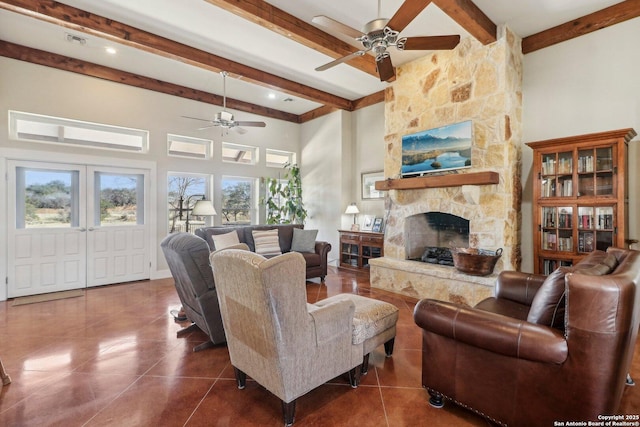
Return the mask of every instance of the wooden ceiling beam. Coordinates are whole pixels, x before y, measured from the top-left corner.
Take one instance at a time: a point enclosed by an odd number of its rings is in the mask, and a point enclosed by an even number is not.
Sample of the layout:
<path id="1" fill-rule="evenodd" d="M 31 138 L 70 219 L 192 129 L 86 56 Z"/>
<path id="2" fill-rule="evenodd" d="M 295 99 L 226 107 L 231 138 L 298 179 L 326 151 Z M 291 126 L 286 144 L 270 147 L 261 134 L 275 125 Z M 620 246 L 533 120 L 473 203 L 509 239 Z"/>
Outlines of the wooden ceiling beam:
<path id="1" fill-rule="evenodd" d="M 475 38 L 482 43 L 486 45 L 497 41 L 497 26 L 470 0 L 433 0 L 433 3 L 471 34 Z"/>
<path id="2" fill-rule="evenodd" d="M 353 107 L 351 101 L 311 87 L 268 73 L 168 39 L 110 19 L 51 0 L 1 0 L 0 8 L 35 18 L 77 31 L 87 33 L 119 43 L 215 72 L 226 71 L 233 76 L 242 76 L 245 81 L 261 86 L 284 92 L 291 95 L 345 110 L 352 111 Z"/>
<path id="3" fill-rule="evenodd" d="M 282 10 L 277 8 L 262 0 L 204 0 L 209 3 L 230 12 L 310 48 L 336 59 L 346 56 L 359 50 L 353 46 L 309 24 Z M 355 58 L 345 63 L 378 78 L 375 59 L 372 55 L 365 55 Z"/>
<path id="4" fill-rule="evenodd" d="M 626 0 L 601 10 L 557 26 L 523 38 L 522 43 L 522 51 L 525 54 L 593 32 L 640 16 L 640 0 Z"/>
<path id="5" fill-rule="evenodd" d="M 223 106 L 223 97 L 218 95 L 154 79 L 61 55 L 27 47 L 0 40 L 0 56 L 6 57 L 97 78 L 175 96 L 202 102 L 219 106 Z M 300 123 L 298 115 L 260 106 L 227 97 L 226 102 L 228 108 L 240 111 L 295 123 Z"/>
<path id="6" fill-rule="evenodd" d="M 353 101 L 354 105 L 354 111 L 360 109 L 385 101 L 385 91 L 383 90 Z M 299 116 L 299 123 L 304 123 L 325 115 L 327 115 L 337 110 L 338 109 L 326 106 L 323 106 L 310 111 Z"/>
<path id="7" fill-rule="evenodd" d="M 431 2 L 431 0 L 405 0 L 401 6 L 389 21 L 388 26 L 394 30 L 400 32 L 405 29 L 407 25 L 413 21 Z"/>

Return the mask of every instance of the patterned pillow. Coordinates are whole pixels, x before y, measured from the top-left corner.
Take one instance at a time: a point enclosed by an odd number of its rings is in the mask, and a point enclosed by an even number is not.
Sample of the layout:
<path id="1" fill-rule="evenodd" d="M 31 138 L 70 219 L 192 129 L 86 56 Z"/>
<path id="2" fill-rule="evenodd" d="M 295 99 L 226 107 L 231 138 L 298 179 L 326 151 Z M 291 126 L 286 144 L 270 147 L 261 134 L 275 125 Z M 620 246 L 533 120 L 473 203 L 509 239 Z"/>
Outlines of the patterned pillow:
<path id="1" fill-rule="evenodd" d="M 271 230 L 253 230 L 252 233 L 255 245 L 255 253 L 265 256 L 274 256 L 282 254 L 279 244 L 278 231 L 276 228 Z"/>
<path id="2" fill-rule="evenodd" d="M 236 245 L 240 243 L 239 240 L 238 234 L 236 230 L 228 233 L 213 235 L 212 236 L 213 241 L 215 246 L 214 250 L 219 250 L 223 249 L 227 247 Z"/>
<path id="3" fill-rule="evenodd" d="M 294 227 L 292 240 L 291 251 L 302 252 L 315 253 L 315 244 L 318 230 L 307 230 L 295 228 Z"/>

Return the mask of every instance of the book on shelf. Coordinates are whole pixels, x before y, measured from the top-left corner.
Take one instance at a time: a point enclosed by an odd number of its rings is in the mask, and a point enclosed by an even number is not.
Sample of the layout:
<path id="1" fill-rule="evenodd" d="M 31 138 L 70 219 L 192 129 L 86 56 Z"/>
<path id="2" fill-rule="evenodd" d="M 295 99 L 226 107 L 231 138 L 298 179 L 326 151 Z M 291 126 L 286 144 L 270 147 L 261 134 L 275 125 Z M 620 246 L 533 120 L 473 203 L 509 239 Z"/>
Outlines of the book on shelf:
<path id="1" fill-rule="evenodd" d="M 578 171 L 581 173 L 587 173 L 592 172 L 594 171 L 594 167 L 593 156 L 591 155 L 587 155 L 579 157 Z"/>
<path id="2" fill-rule="evenodd" d="M 542 166 L 542 174 L 545 175 L 550 175 L 555 174 L 555 159 L 551 158 L 547 158 L 543 161 Z"/>
<path id="3" fill-rule="evenodd" d="M 585 214 L 587 215 L 581 215 L 579 216 L 579 220 L 580 228 L 587 229 L 591 229 L 593 225 L 593 216 L 589 214 Z"/>
<path id="4" fill-rule="evenodd" d="M 572 172 L 572 158 L 570 157 L 563 157 L 559 159 L 558 168 L 558 174 L 571 174 Z"/>
<path id="5" fill-rule="evenodd" d="M 611 214 L 599 214 L 597 217 L 597 229 L 613 229 L 613 215 Z"/>
<path id="6" fill-rule="evenodd" d="M 559 216 L 559 221 L 558 226 L 561 228 L 572 228 L 572 215 L 568 213 L 565 210 L 561 210 Z"/>
<path id="7" fill-rule="evenodd" d="M 591 232 L 587 232 L 585 233 L 580 233 L 578 241 L 578 252 L 592 252 L 594 249 L 594 234 Z"/>
<path id="8" fill-rule="evenodd" d="M 571 179 L 567 179 L 563 181 L 562 186 L 562 196 L 568 197 L 572 196 L 572 181 Z"/>
<path id="9" fill-rule="evenodd" d="M 572 238 L 570 237 L 562 237 L 558 239 L 558 250 L 560 251 L 564 251 L 569 252 L 573 250 L 572 245 Z"/>
<path id="10" fill-rule="evenodd" d="M 543 244 L 543 249 L 548 250 L 556 250 L 557 237 L 555 233 L 556 232 L 543 232 L 543 239 L 542 246 Z"/>

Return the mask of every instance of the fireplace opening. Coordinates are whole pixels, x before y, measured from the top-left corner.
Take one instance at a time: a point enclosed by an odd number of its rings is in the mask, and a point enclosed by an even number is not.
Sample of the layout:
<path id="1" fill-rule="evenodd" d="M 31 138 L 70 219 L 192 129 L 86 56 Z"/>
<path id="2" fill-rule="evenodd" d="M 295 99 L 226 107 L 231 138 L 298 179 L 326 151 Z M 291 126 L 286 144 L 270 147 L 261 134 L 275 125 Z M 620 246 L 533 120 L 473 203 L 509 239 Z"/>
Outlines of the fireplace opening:
<path id="1" fill-rule="evenodd" d="M 407 217 L 405 221 L 405 247 L 406 259 L 442 265 L 453 266 L 453 259 L 450 248 L 455 247 L 469 247 L 469 220 L 458 216 L 442 212 L 426 212 Z"/>

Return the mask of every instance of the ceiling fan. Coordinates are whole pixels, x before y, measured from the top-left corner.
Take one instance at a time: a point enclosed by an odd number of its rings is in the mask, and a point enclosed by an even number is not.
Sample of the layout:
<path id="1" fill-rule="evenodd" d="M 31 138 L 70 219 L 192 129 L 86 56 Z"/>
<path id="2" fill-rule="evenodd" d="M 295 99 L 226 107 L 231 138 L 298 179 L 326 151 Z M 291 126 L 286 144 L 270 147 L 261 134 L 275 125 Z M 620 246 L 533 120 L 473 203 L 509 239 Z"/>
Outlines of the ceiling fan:
<path id="1" fill-rule="evenodd" d="M 380 6 L 381 0 L 378 0 L 378 18 L 365 24 L 363 30 L 359 31 L 323 15 L 316 16 L 312 19 L 313 23 L 344 34 L 354 38 L 362 43 L 363 49 L 330 62 L 315 69 L 317 71 L 323 71 L 342 63 L 363 55 L 370 51 L 375 54 L 378 73 L 381 81 L 393 81 L 395 77 L 395 71 L 387 47 L 394 47 L 398 50 L 436 50 L 453 49 L 460 41 L 460 35 L 409 37 L 399 37 L 400 33 L 424 7 L 420 8 L 414 1 L 405 1 L 391 19 L 380 18 Z"/>
<path id="2" fill-rule="evenodd" d="M 215 114 L 214 119 L 204 119 L 186 116 L 181 117 L 197 120 L 208 122 L 210 124 L 208 125 L 197 129 L 202 130 L 218 126 L 224 129 L 232 129 L 242 135 L 248 131 L 240 126 L 253 127 L 266 127 L 266 123 L 259 121 L 235 121 L 232 113 L 226 111 L 226 78 L 229 72 L 223 71 L 219 73 L 223 76 L 223 110 Z"/>

